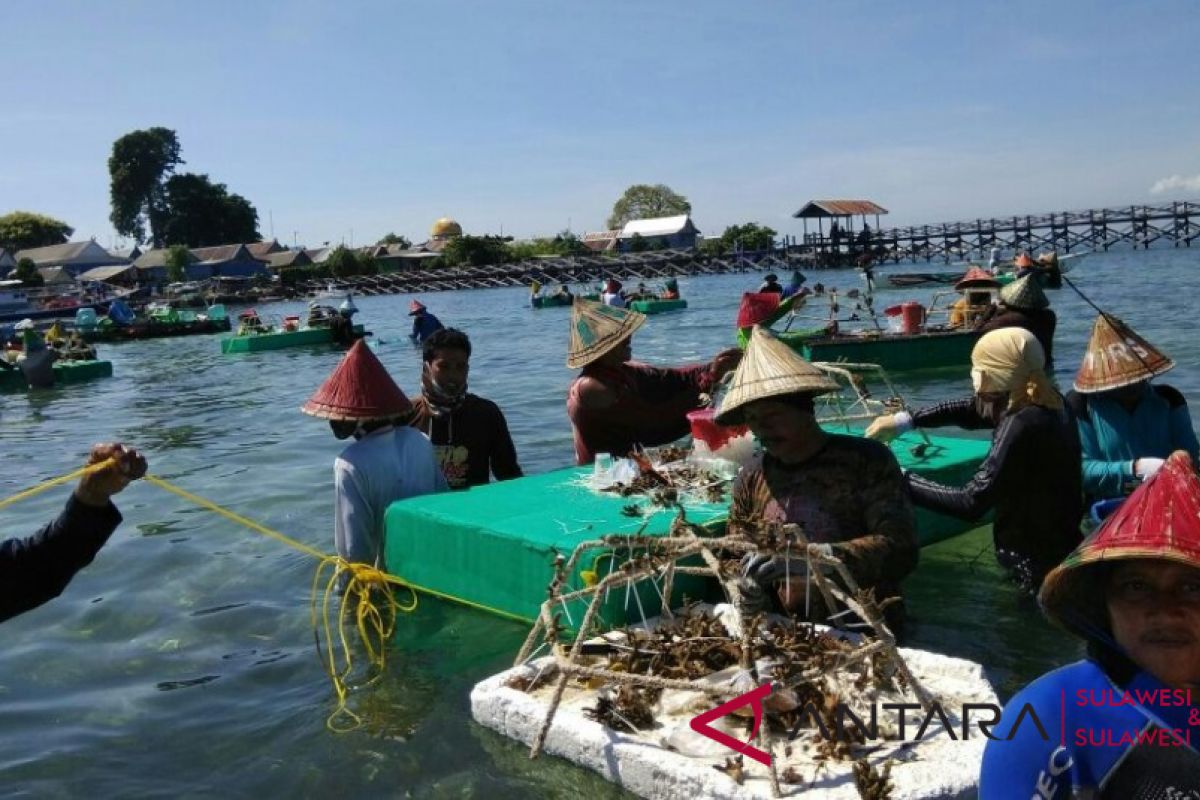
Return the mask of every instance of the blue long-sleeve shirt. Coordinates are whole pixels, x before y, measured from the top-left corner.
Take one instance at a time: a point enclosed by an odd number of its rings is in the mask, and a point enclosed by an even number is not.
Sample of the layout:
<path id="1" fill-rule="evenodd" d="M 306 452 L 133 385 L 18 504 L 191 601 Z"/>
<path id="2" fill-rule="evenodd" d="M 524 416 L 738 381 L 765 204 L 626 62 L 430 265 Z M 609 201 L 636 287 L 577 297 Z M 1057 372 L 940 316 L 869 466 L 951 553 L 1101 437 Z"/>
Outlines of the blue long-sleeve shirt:
<path id="1" fill-rule="evenodd" d="M 414 316 L 410 338 L 414 339 L 418 344 L 422 344 L 434 333 L 439 330 L 443 329 L 444 326 L 436 316 L 428 312 L 424 312 Z"/>
<path id="2" fill-rule="evenodd" d="M 1095 498 L 1118 497 L 1126 493 L 1126 487 L 1133 479 L 1133 461 L 1145 457 L 1167 458 L 1174 450 L 1186 450 L 1194 460 L 1200 459 L 1200 447 L 1185 399 L 1176 389 L 1166 385 L 1152 385 L 1147 381 L 1133 413 L 1128 412 L 1118 403 L 1101 395 L 1082 395 L 1074 391 L 1068 394 L 1067 401 L 1076 418 L 1083 455 L 1083 484 L 1085 492 Z"/>
<path id="3" fill-rule="evenodd" d="M 1200 692 L 1169 688 L 1147 673 L 1139 673 L 1124 687 L 1117 686 L 1094 661 L 1081 661 L 1042 676 L 1015 696 L 1003 710 L 1000 724 L 991 729 L 992 738 L 986 744 L 980 777 L 980 800 L 1065 800 L 1082 797 L 1112 800 L 1135 798 L 1188 798 L 1200 796 L 1200 723 Z"/>

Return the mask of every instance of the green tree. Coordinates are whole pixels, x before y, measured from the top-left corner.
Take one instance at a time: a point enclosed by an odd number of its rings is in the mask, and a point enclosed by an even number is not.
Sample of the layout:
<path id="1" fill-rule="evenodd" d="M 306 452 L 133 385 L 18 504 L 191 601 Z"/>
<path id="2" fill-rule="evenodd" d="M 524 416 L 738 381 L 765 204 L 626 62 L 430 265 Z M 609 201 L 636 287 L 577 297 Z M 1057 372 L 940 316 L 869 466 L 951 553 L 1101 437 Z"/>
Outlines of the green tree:
<path id="1" fill-rule="evenodd" d="M 165 262 L 167 277 L 170 282 L 182 282 L 186 280 L 186 268 L 191 261 L 191 255 L 187 246 L 177 243 L 169 248 L 165 258 Z"/>
<path id="2" fill-rule="evenodd" d="M 486 236 L 463 236 L 450 239 L 442 251 L 443 260 L 449 266 L 469 265 L 474 266 L 493 265 L 507 262 L 510 258 L 509 243 L 512 237 Z"/>
<path id="3" fill-rule="evenodd" d="M 687 199 L 664 184 L 649 185 L 645 184 L 638 184 L 629 187 L 616 202 L 606 224 L 610 230 L 621 228 L 631 220 L 644 219 L 685 214 L 691 214 L 691 205 Z"/>
<path id="4" fill-rule="evenodd" d="M 629 248 L 629 252 L 639 253 L 648 251 L 652 249 L 650 241 L 643 237 L 639 234 L 635 233 L 630 239 Z"/>
<path id="5" fill-rule="evenodd" d="M 224 184 L 211 182 L 207 175 L 184 173 L 172 176 L 166 183 L 164 202 L 165 224 L 161 231 L 163 241 L 167 244 L 183 244 L 195 247 L 202 247 L 233 243 L 255 242 L 261 239 L 258 229 L 258 215 L 253 205 L 242 196 L 228 192 Z"/>
<path id="6" fill-rule="evenodd" d="M 75 230 L 60 220 L 45 215 L 23 211 L 15 211 L 0 217 L 0 248 L 15 252 L 20 250 L 64 243 Z"/>
<path id="7" fill-rule="evenodd" d="M 343 245 L 334 249 L 330 254 L 324 265 L 333 277 L 350 277 L 360 275 L 370 275 L 379 273 L 378 263 L 374 257 L 349 249 Z"/>
<path id="8" fill-rule="evenodd" d="M 744 251 L 758 251 L 772 249 L 777 232 L 769 227 L 752 222 L 728 227 L 721 237 L 724 247 L 724 252 L 731 252 L 737 249 Z"/>
<path id="9" fill-rule="evenodd" d="M 148 223 L 150 232 L 149 239 L 157 243 L 164 242 L 163 229 L 166 218 L 166 194 L 165 181 L 183 161 L 179 142 L 175 131 L 161 126 L 128 133 L 115 141 L 108 163 L 110 178 L 111 221 L 119 234 L 129 237 L 140 243 L 147 242 L 146 228 Z"/>
<path id="10" fill-rule="evenodd" d="M 379 245 L 398 245 L 405 249 L 411 248 L 411 241 L 406 237 L 389 232 L 376 243 Z"/>
<path id="11" fill-rule="evenodd" d="M 18 262 L 14 272 L 15 278 L 21 280 L 24 286 L 40 286 L 44 284 L 44 279 L 37 269 L 34 260 L 27 258 L 22 258 Z"/>

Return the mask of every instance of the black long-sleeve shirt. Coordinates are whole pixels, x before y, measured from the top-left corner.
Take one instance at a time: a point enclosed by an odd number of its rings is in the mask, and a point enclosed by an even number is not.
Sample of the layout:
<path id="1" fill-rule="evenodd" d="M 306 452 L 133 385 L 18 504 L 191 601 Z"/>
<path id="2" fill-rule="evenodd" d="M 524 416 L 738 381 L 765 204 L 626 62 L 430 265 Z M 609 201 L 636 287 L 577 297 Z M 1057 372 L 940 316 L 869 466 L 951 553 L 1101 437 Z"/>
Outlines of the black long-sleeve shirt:
<path id="1" fill-rule="evenodd" d="M 123 519 L 111 501 L 104 507 L 87 506 L 72 495 L 61 514 L 31 537 L 0 542 L 0 622 L 30 610 L 60 595 L 77 572 L 89 564 Z"/>
<path id="2" fill-rule="evenodd" d="M 990 510 L 995 509 L 993 533 L 997 559 L 1035 589 L 1047 571 L 1057 565 L 1080 541 L 1079 525 L 1083 510 L 1081 451 L 1077 430 L 1067 411 L 1032 405 L 1004 415 L 995 427 L 991 449 L 970 481 L 964 487 L 948 487 L 909 473 L 905 479 L 914 504 L 968 520 L 977 520 Z M 967 429 L 992 428 L 991 421 L 978 414 L 973 397 L 937 405 L 913 414 L 917 427 L 956 426 Z"/>

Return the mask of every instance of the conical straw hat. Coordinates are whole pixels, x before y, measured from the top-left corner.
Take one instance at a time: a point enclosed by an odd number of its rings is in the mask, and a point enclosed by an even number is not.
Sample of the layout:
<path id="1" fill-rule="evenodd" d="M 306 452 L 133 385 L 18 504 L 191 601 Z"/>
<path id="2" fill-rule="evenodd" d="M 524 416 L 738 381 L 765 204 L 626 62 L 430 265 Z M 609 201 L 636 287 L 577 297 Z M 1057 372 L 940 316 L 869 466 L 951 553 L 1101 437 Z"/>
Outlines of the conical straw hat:
<path id="1" fill-rule="evenodd" d="M 1034 267 L 1034 263 L 1027 253 L 1022 253 L 1014 259 L 1014 267 L 1017 269 L 1026 269 Z"/>
<path id="2" fill-rule="evenodd" d="M 1101 392 L 1126 386 L 1163 374 L 1175 366 L 1175 362 L 1152 346 L 1118 318 L 1102 313 L 1095 321 L 1088 347 L 1074 382 L 1074 388 L 1081 393 Z"/>
<path id="3" fill-rule="evenodd" d="M 364 422 L 392 418 L 406 414 L 411 410 L 412 404 L 388 373 L 386 369 L 360 338 L 327 379 L 301 409 L 306 414 L 332 420 Z"/>
<path id="4" fill-rule="evenodd" d="M 1131 494 L 1114 514 L 1044 579 L 1039 598 L 1046 615 L 1073 632 L 1087 639 L 1107 633 L 1107 618 L 1102 577 L 1091 565 L 1127 559 L 1160 559 L 1200 567 L 1200 483 L 1190 456 L 1184 451 L 1176 451 L 1166 461 L 1162 468 Z"/>
<path id="5" fill-rule="evenodd" d="M 781 302 L 781 294 L 774 292 L 755 293 L 747 292 L 743 294 L 736 321 L 736 328 L 744 328 L 764 323 L 776 312 Z"/>
<path id="6" fill-rule="evenodd" d="M 768 330 L 756 325 L 751 334 L 750 341 L 715 418 L 718 423 L 724 425 L 741 424 L 744 420 L 744 407 L 750 403 L 767 398 L 800 393 L 818 395 L 839 390 L 839 386 L 835 380 L 805 360 Z"/>
<path id="7" fill-rule="evenodd" d="M 646 316 L 641 313 L 575 297 L 572 308 L 569 351 L 566 364 L 570 369 L 580 368 L 594 361 L 628 338 L 646 322 Z"/>
<path id="8" fill-rule="evenodd" d="M 981 268 L 976 266 L 971 266 L 961 279 L 954 286 L 955 290 L 960 290 L 968 288 L 996 288 L 1000 286 L 999 281 L 989 273 Z"/>
<path id="9" fill-rule="evenodd" d="M 1030 310 L 1041 310 L 1049 307 L 1050 303 L 1034 274 L 1030 274 L 1005 286 L 1000 293 L 1000 298 L 1005 305 L 1011 308 Z"/>

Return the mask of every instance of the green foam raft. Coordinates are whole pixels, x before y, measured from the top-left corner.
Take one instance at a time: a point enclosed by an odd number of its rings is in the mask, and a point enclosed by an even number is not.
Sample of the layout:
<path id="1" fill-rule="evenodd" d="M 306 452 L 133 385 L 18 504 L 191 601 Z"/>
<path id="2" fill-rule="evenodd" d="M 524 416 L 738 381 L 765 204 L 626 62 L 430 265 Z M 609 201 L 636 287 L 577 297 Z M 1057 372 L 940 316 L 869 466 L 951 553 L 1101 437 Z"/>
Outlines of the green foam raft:
<path id="1" fill-rule="evenodd" d="M 59 361 L 52 365 L 56 385 L 76 384 L 109 377 L 113 374 L 112 362 L 105 360 L 89 360 L 87 361 Z M 18 369 L 0 371 L 0 391 L 12 392 L 25 390 L 29 388 L 23 373 Z"/>
<path id="2" fill-rule="evenodd" d="M 646 499 L 592 491 L 583 483 L 591 467 L 573 467 L 456 492 L 410 498 L 390 504 L 385 516 L 385 554 L 389 571 L 408 582 L 414 589 L 512 619 L 533 622 L 545 597 L 555 556 L 569 557 L 578 544 L 612 534 L 634 534 L 645 524 L 644 535 L 666 535 L 675 512 L 647 504 Z M 932 480 L 954 485 L 966 483 L 991 446 L 987 440 L 937 436 L 917 454 L 913 450 L 924 441 L 910 432 L 892 446 L 901 466 Z M 617 626 L 642 618 L 638 600 L 649 615 L 662 604 L 655 588 L 645 585 L 639 594 L 613 590 L 600 615 L 606 624 Z M 980 525 L 917 508 L 918 534 L 922 547 L 966 532 Z M 585 559 L 568 579 L 568 586 L 581 589 L 589 577 L 603 576 L 630 553 L 596 551 L 597 555 Z M 711 529 L 716 534 L 724 530 L 729 499 L 722 503 L 687 506 L 689 520 Z M 684 594 L 697 599 L 712 594 L 712 583 L 700 577 L 678 576 L 671 604 L 681 603 Z M 564 609 L 563 625 L 578 625 L 586 606 L 578 600 Z M 637 503 L 649 516 L 630 518 L 622 513 L 623 506 Z"/>
<path id="3" fill-rule="evenodd" d="M 328 328 L 307 328 L 295 331 L 275 331 L 267 333 L 252 333 L 223 338 L 221 342 L 221 350 L 224 354 L 253 352 L 283 349 L 291 347 L 324 344 L 332 344 L 334 340 L 332 330 Z M 364 331 L 363 326 L 356 325 L 352 328 L 356 334 L 362 335 Z"/>

